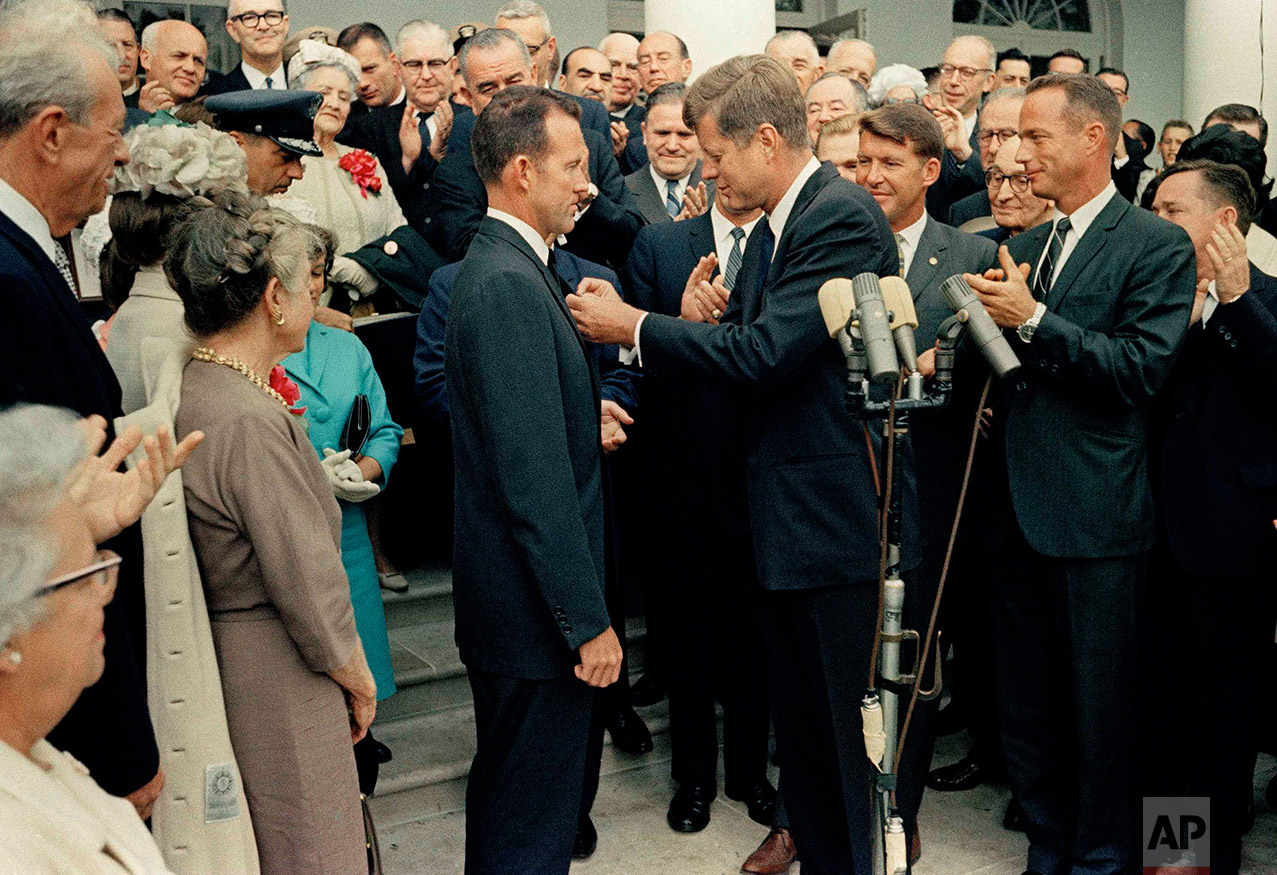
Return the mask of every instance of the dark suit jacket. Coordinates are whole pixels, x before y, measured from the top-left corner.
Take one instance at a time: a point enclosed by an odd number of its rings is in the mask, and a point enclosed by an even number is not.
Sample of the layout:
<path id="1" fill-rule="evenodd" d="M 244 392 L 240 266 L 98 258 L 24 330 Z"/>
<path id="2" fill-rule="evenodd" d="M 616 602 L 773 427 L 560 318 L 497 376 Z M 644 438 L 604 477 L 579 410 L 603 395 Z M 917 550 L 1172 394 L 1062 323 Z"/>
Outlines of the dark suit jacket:
<path id="1" fill-rule="evenodd" d="M 948 216 L 947 224 L 955 228 L 959 228 L 965 223 L 973 219 L 992 215 L 990 198 L 986 187 L 982 187 L 980 191 L 963 198 L 951 205 Z"/>
<path id="2" fill-rule="evenodd" d="M 610 626 L 605 600 L 606 494 L 600 434 L 599 379 L 591 353 L 577 331 L 565 302 L 563 285 L 510 226 L 485 217 L 457 276 L 448 316 L 445 363 L 456 468 L 453 588 L 457 644 L 467 667 L 521 679 L 566 676 L 579 661 L 576 650 Z"/>
<path id="3" fill-rule="evenodd" d="M 414 355 L 415 386 L 420 408 L 427 420 L 445 429 L 449 423 L 449 411 L 444 364 L 447 317 L 454 284 L 462 262 L 455 262 L 438 269 L 431 275 L 428 294 L 417 321 L 417 340 Z M 615 402 L 633 416 L 636 409 L 635 374 L 620 365 L 618 346 L 589 344 L 595 355 L 601 379 L 601 397 Z M 559 275 L 570 289 L 575 289 L 584 277 L 601 278 L 621 290 L 621 283 L 617 273 L 607 268 L 581 259 L 563 250 L 557 250 L 556 262 Z"/>
<path id="4" fill-rule="evenodd" d="M 975 409 L 967 409 L 956 400 L 946 409 L 917 413 L 910 421 L 922 525 L 922 544 L 942 547 L 947 543 L 959 493 Z M 919 325 L 915 333 L 917 350 L 921 352 L 934 347 L 939 325 L 953 313 L 940 291 L 940 283 L 957 273 L 981 274 L 996 263 L 996 244 L 984 238 L 962 232 L 929 216 L 906 278 L 913 296 Z"/>
<path id="5" fill-rule="evenodd" d="M 137 109 L 140 96 L 140 86 L 139 89 L 131 94 L 123 96 L 123 101 L 127 109 Z"/>
<path id="6" fill-rule="evenodd" d="M 1187 331 L 1196 283 L 1194 247 L 1182 229 L 1133 206 L 1117 195 L 1104 207 L 1065 263 L 1047 301 L 1048 308 L 1030 344 L 1010 340 L 1024 367 L 1015 379 L 997 385 L 993 406 L 1000 414 L 1004 467 L 993 464 L 994 476 L 1005 475 L 1014 517 L 1030 546 L 1040 554 L 1057 557 L 1094 558 L 1134 555 L 1154 546 L 1155 525 L 1147 462 L 1150 401 L 1165 383 Z M 1053 227 L 1049 222 L 1010 239 L 1007 245 L 1016 262 L 1036 265 Z"/>
<path id="7" fill-rule="evenodd" d="M 985 185 L 984 176 L 978 139 L 978 121 L 969 141 L 972 151 L 971 155 L 965 163 L 959 165 L 953 154 L 946 149 L 942 158 L 940 179 L 927 191 L 926 204 L 927 212 L 934 216 L 948 216 L 952 205 L 968 196 L 979 192 Z"/>
<path id="8" fill-rule="evenodd" d="M 625 177 L 625 184 L 633 195 L 646 223 L 653 224 L 672 221 L 665 207 L 665 193 L 657 188 L 652 179 L 649 167 L 645 166 Z M 689 181 L 689 187 L 694 187 L 702 181 L 702 162 L 698 160 L 692 171 Z M 708 180 L 706 184 L 710 207 L 712 208 L 715 191 L 714 180 Z"/>
<path id="9" fill-rule="evenodd" d="M 210 75 L 199 95 L 213 95 L 237 91 L 248 90 L 252 87 L 244 73 L 241 66 L 237 64 L 229 73 L 218 75 Z"/>
<path id="10" fill-rule="evenodd" d="M 622 121 L 627 127 L 629 134 L 626 147 L 618 161 L 622 174 L 628 175 L 647 165 L 649 160 L 643 139 L 641 126 L 646 117 L 646 109 L 636 102 L 628 108 L 623 118 L 619 119 L 611 117 L 613 121 Z"/>
<path id="11" fill-rule="evenodd" d="M 488 195 L 474 167 L 470 143 L 474 116 L 468 112 L 465 119 L 455 119 L 446 154 L 429 189 L 425 236 L 433 249 L 447 261 L 457 261 L 463 257 L 486 212 Z M 587 260 L 618 269 L 624 265 L 635 235 L 643 222 L 641 214 L 620 173 L 611 151 L 610 128 L 606 139 L 586 126 L 583 115 L 582 130 L 589 152 L 589 176 L 600 192 L 569 236 L 566 249 Z M 604 112 L 601 103 L 586 100 Z"/>
<path id="12" fill-rule="evenodd" d="M 877 500 L 864 427 L 844 409 L 845 361 L 837 342 L 827 335 L 817 300 L 817 290 L 829 278 L 854 276 L 868 270 L 887 277 L 900 269 L 894 239 L 882 211 L 865 190 L 839 177 L 832 165 L 823 164 L 803 186 L 767 270 L 757 313 L 742 312 L 741 324 L 707 325 L 652 313 L 643 322 L 640 339 L 643 366 L 649 375 L 693 375 L 742 385 L 750 390 L 747 426 L 750 521 L 762 585 L 769 590 L 792 590 L 878 580 Z M 916 500 L 910 463 L 897 483 L 904 502 L 905 568 L 916 562 Z M 752 235 L 746 255 L 747 264 L 765 235 Z M 751 280 L 743 274 L 737 285 Z"/>
<path id="13" fill-rule="evenodd" d="M 374 109 L 349 120 L 345 128 L 336 138 L 339 142 L 350 147 L 368 150 L 377 156 L 381 163 L 406 220 L 420 233 L 425 234 L 429 187 L 439 163 L 429 154 L 429 142 L 423 142 L 423 150 L 409 174 L 403 171 L 403 154 L 399 139 L 399 130 L 404 111 L 404 103 Z"/>
<path id="14" fill-rule="evenodd" d="M 748 396 L 742 387 L 683 376 L 645 374 L 638 387 L 642 415 L 639 419 L 637 497 L 645 517 L 656 529 L 703 525 L 707 510 L 720 531 L 739 536 L 748 533 L 745 426 Z M 639 233 L 627 265 L 627 300 L 641 309 L 678 318 L 684 286 L 700 258 L 716 251 L 712 216 L 708 213 L 693 219 L 649 225 Z M 714 465 L 693 471 L 673 462 L 700 448 L 714 447 Z M 732 297 L 736 300 L 722 321 L 740 324 L 745 308 L 739 298 L 758 294 L 739 281 Z M 757 250 L 750 257 L 762 256 Z"/>
<path id="15" fill-rule="evenodd" d="M 1154 409 L 1153 482 L 1164 542 L 1177 566 L 1193 575 L 1272 581 L 1277 560 L 1277 453 L 1273 450 L 1277 428 L 1277 281 L 1251 265 L 1251 288 L 1245 295 L 1228 305 L 1217 307 L 1208 322 L 1190 327 L 1183 350 Z"/>
<path id="16" fill-rule="evenodd" d="M 1121 168 L 1113 166 L 1112 176 L 1120 194 L 1128 201 L 1134 202 L 1140 176 L 1147 166 L 1144 160 L 1145 155 L 1142 142 L 1132 137 L 1122 132 L 1129 159 Z"/>
<path id="17" fill-rule="evenodd" d="M 112 420 L 121 415 L 121 389 L 80 307 L 55 265 L 30 237 L 0 213 L 0 299 L 6 317 L 0 325 L 0 409 L 21 402 L 67 407 L 81 417 L 99 413 L 107 420 L 109 436 L 113 436 Z M 145 651 L 140 526 L 134 525 L 104 545 L 124 557 L 116 596 L 105 612 L 106 667 L 100 680 L 82 694 L 74 706 L 48 737 L 51 743 L 80 759 L 106 791 L 120 796 L 137 790 L 155 776 L 160 762 L 147 706 L 144 669 Z"/>

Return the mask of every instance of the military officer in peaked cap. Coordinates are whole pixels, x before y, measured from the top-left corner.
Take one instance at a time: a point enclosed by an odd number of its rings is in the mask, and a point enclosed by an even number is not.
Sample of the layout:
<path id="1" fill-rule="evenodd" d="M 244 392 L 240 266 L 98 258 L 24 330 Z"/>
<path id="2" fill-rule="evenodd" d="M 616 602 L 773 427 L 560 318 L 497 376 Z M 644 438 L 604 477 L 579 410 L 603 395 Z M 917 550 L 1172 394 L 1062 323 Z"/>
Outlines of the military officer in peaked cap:
<path id="1" fill-rule="evenodd" d="M 204 107 L 215 116 L 217 128 L 235 139 L 246 154 L 248 167 L 248 187 L 255 193 L 263 196 L 284 193 L 295 179 L 301 179 L 304 171 L 301 160 L 302 156 L 321 157 L 323 153 L 314 140 L 313 118 L 323 100 L 319 93 L 304 91 L 246 90 L 210 96 Z"/>

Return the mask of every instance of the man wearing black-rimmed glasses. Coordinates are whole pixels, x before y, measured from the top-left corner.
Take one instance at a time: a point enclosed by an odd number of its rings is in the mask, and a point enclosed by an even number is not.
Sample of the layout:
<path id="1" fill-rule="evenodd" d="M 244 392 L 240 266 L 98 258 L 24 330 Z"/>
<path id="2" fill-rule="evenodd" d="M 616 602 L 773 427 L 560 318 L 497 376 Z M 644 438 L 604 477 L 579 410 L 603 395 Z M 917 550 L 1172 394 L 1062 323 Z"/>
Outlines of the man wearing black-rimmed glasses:
<path id="1" fill-rule="evenodd" d="M 226 31 L 241 48 L 242 63 L 229 73 L 210 81 L 206 89 L 210 95 L 249 89 L 287 90 L 288 86 L 283 61 L 283 51 L 288 32 L 289 20 L 283 0 L 230 0 L 227 11 Z"/>

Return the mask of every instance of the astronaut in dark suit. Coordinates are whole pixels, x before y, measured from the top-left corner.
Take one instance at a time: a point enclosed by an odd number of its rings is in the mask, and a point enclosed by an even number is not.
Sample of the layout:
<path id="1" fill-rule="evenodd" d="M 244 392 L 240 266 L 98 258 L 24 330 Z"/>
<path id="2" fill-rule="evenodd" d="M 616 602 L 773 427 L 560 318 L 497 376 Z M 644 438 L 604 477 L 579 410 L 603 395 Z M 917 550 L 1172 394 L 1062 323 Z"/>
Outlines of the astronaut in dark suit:
<path id="1" fill-rule="evenodd" d="M 804 871 L 816 874 L 870 871 L 873 833 L 869 765 L 864 749 L 859 708 L 869 670 L 878 597 L 878 513 L 870 446 L 881 442 L 846 411 L 844 397 L 846 364 L 840 349 L 825 330 L 815 293 L 825 280 L 871 270 L 882 276 L 897 274 L 900 264 L 886 219 L 866 192 L 812 157 L 801 94 L 791 71 L 770 56 L 738 56 L 702 74 L 689 91 L 684 111 L 703 148 L 705 175 L 718 183 L 718 197 L 737 210 L 763 208 L 768 220 L 752 237 L 736 289 L 761 287 L 756 313 L 742 315 L 742 323 L 715 325 L 639 310 L 610 295 L 577 294 L 568 302 L 585 334 L 599 342 L 630 343 L 647 375 L 698 376 L 738 386 L 748 393 L 746 487 L 761 597 L 779 757 L 786 771 L 785 802 Z M 695 275 L 691 298 L 700 317 L 712 323 L 725 314 L 723 288 L 704 270 Z M 917 544 L 916 502 L 910 465 L 901 474 L 904 544 Z M 901 562 L 906 570 L 916 565 L 916 550 L 907 546 Z M 704 450 L 706 464 L 718 463 L 717 448 Z M 729 115 L 722 101 L 730 94 L 733 112 Z"/>
<path id="2" fill-rule="evenodd" d="M 623 266 L 634 237 L 643 221 L 612 156 L 607 112 L 598 102 L 564 95 L 566 99 L 603 115 L 603 135 L 581 124 L 589 153 L 588 171 L 591 187 L 572 232 L 566 236 L 564 247 L 587 260 L 617 268 Z M 471 157 L 470 142 L 473 115 L 461 112 L 455 121 L 445 157 L 431 184 L 425 236 L 432 247 L 449 262 L 461 259 L 482 218 L 487 198 Z M 530 57 L 524 42 L 508 30 L 491 29 L 479 32 L 466 43 L 459 56 L 459 69 L 465 82 L 462 94 L 478 114 L 501 89 L 516 84 L 527 84 L 533 78 Z"/>
<path id="3" fill-rule="evenodd" d="M 988 541 L 999 541 L 988 574 L 999 724 L 1010 785 L 1027 818 L 1028 870 L 1040 873 L 1071 871 L 1121 872 L 1136 864 L 1138 805 L 1135 769 L 1138 610 L 1156 532 L 1148 465 L 1150 408 L 1184 341 L 1193 302 L 1195 275 L 1192 243 L 1182 230 L 1120 198 L 1110 176 L 1113 144 L 1121 132 L 1121 111 L 1111 91 L 1093 76 L 1056 73 L 1033 81 L 1021 113 L 1021 144 L 1016 157 L 1024 164 L 1037 196 L 1055 200 L 1055 220 L 1015 237 L 999 252 L 1003 275 L 967 276 L 993 320 L 1009 332 L 1023 368 L 1014 380 L 996 384 L 988 495 L 980 528 Z"/>
<path id="4" fill-rule="evenodd" d="M 1194 244 L 1199 285 L 1187 340 L 1154 411 L 1151 475 L 1161 523 L 1153 567 L 1169 604 L 1165 619 L 1173 644 L 1164 651 L 1174 656 L 1171 687 L 1163 690 L 1161 727 L 1180 730 L 1169 770 L 1176 780 L 1168 794 L 1211 797 L 1211 870 L 1233 875 L 1239 871 L 1245 800 L 1250 799 L 1261 702 L 1254 689 L 1277 623 L 1277 593 L 1272 574 L 1277 562 L 1277 456 L 1273 450 L 1277 413 L 1273 404 L 1277 343 L 1277 282 L 1246 260 L 1245 239 L 1254 209 L 1253 187 L 1239 168 L 1202 160 L 1172 164 L 1163 174 L 1153 204 L 1154 212 L 1185 228 Z M 1186 706 L 1185 692 L 1211 689 L 1209 709 Z"/>
<path id="5" fill-rule="evenodd" d="M 447 32 L 434 22 L 412 21 L 402 27 L 396 37 L 398 48 L 397 58 L 406 100 L 377 108 L 350 120 L 337 139 L 342 145 L 369 150 L 379 158 L 407 221 L 420 233 L 425 233 L 429 187 L 446 149 L 454 117 L 454 109 L 447 99 L 457 64 Z"/>
<path id="6" fill-rule="evenodd" d="M 702 180 L 700 150 L 695 134 L 683 121 L 682 112 L 686 86 L 682 83 L 667 83 L 649 95 L 646 118 L 641 126 L 644 144 L 650 163 L 624 178 L 626 185 L 634 196 L 646 222 L 652 224 L 684 219 L 703 214 L 713 204 L 714 182 Z"/>
<path id="7" fill-rule="evenodd" d="M 939 326 L 952 312 L 940 290 L 940 283 L 956 273 L 981 273 L 995 265 L 996 245 L 990 240 L 963 233 L 930 217 L 925 209 L 926 191 L 938 178 L 944 153 L 943 130 L 930 112 L 915 104 L 886 105 L 860 117 L 858 181 L 881 206 L 892 228 L 900 254 L 900 275 L 905 277 L 914 299 L 919 324 L 916 330 L 916 349 L 929 352 L 934 346 Z M 975 410 L 956 406 L 915 416 L 909 421 L 917 474 L 923 562 L 911 578 L 916 585 L 905 596 L 904 627 L 926 632 L 933 606 L 957 504 Z M 897 797 L 911 842 L 917 842 L 917 816 L 935 740 L 935 714 L 939 701 L 919 702 L 913 713 L 899 775 Z M 956 573 L 965 564 L 956 553 L 947 584 L 950 602 L 963 584 Z"/>
<path id="8" fill-rule="evenodd" d="M 0 324 L 0 408 L 24 402 L 69 408 L 81 417 L 102 415 L 111 438 L 114 418 L 121 416 L 121 389 L 79 303 L 69 250 L 59 242 L 87 217 L 103 210 L 112 170 L 130 160 L 125 142 L 117 136 L 126 116 L 115 68 L 90 40 L 99 37 L 91 10 L 73 10 L 79 18 L 54 27 L 40 6 L 22 6 L 0 14 L 0 70 L 43 67 L 60 84 L 64 102 L 86 95 L 90 101 L 81 132 L 68 147 L 68 112 L 61 104 L 29 103 L 10 86 L 2 95 L 14 124 L 0 136 L 0 299 L 6 315 Z M 133 525 L 102 545 L 124 557 L 116 596 L 104 610 L 105 671 L 47 736 L 50 742 L 82 762 L 99 785 L 112 795 L 125 796 L 146 818 L 163 785 L 157 745 L 148 710 L 145 680 L 145 617 L 140 526 Z M 49 61 L 66 57 L 68 44 L 82 60 L 68 65 Z"/>
<path id="9" fill-rule="evenodd" d="M 487 189 L 489 210 L 457 276 L 448 315 L 445 366 L 456 468 L 456 532 L 453 575 L 457 642 L 474 692 L 478 745 L 467 787 L 466 873 L 567 873 L 572 856 L 585 771 L 594 689 L 608 686 L 618 678 L 623 654 L 604 601 L 611 554 L 607 515 L 608 491 L 600 433 L 599 378 L 592 350 L 575 329 L 545 240 L 571 230 L 577 201 L 586 193 L 585 148 L 574 103 L 541 88 L 506 88 L 475 124 L 475 163 Z"/>

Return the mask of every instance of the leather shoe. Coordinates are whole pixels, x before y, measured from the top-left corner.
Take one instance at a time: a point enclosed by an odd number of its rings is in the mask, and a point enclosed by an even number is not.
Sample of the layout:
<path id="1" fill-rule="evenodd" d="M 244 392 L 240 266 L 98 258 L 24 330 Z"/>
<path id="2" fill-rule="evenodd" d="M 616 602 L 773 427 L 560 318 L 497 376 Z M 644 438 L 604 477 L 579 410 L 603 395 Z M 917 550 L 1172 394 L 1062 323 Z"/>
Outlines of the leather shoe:
<path id="1" fill-rule="evenodd" d="M 597 832 L 590 817 L 586 815 L 579 819 L 572 855 L 573 859 L 581 860 L 590 857 L 596 850 L 598 837 Z"/>
<path id="2" fill-rule="evenodd" d="M 689 833 L 702 831 L 708 824 L 710 819 L 710 806 L 715 794 L 714 788 L 696 785 L 681 786 L 672 799 L 667 814 L 667 822 L 674 831 Z"/>
<path id="3" fill-rule="evenodd" d="M 927 787 L 940 792 L 952 792 L 969 790 L 979 786 L 992 778 L 988 770 L 969 754 L 957 762 L 931 771 L 926 780 Z"/>
<path id="4" fill-rule="evenodd" d="M 656 680 L 652 675 L 646 673 L 630 686 L 630 699 L 633 705 L 643 707 L 654 705 L 665 699 L 666 691 L 664 684 Z"/>
<path id="5" fill-rule="evenodd" d="M 787 872 L 797 858 L 797 851 L 791 835 L 787 829 L 774 827 L 756 850 L 749 856 L 741 867 L 741 871 L 753 875 L 782 875 Z"/>
<path id="6" fill-rule="evenodd" d="M 912 836 L 910 837 L 908 853 L 908 861 L 911 868 L 917 865 L 922 855 L 922 846 L 919 826 L 915 824 Z"/>
<path id="7" fill-rule="evenodd" d="M 645 754 L 653 750 L 653 740 L 647 726 L 632 708 L 626 707 L 609 713 L 605 724 L 615 748 L 630 754 Z"/>
<path id="8" fill-rule="evenodd" d="M 1005 811 L 1002 824 L 1005 829 L 1016 832 L 1026 832 L 1028 823 L 1027 817 L 1018 802 L 1013 798 L 1009 802 Z"/>
<path id="9" fill-rule="evenodd" d="M 774 815 L 777 796 L 777 790 L 764 778 L 763 780 L 747 788 L 742 789 L 725 788 L 725 794 L 730 799 L 746 803 L 748 815 L 750 819 L 761 825 L 771 827 L 774 821 Z"/>

